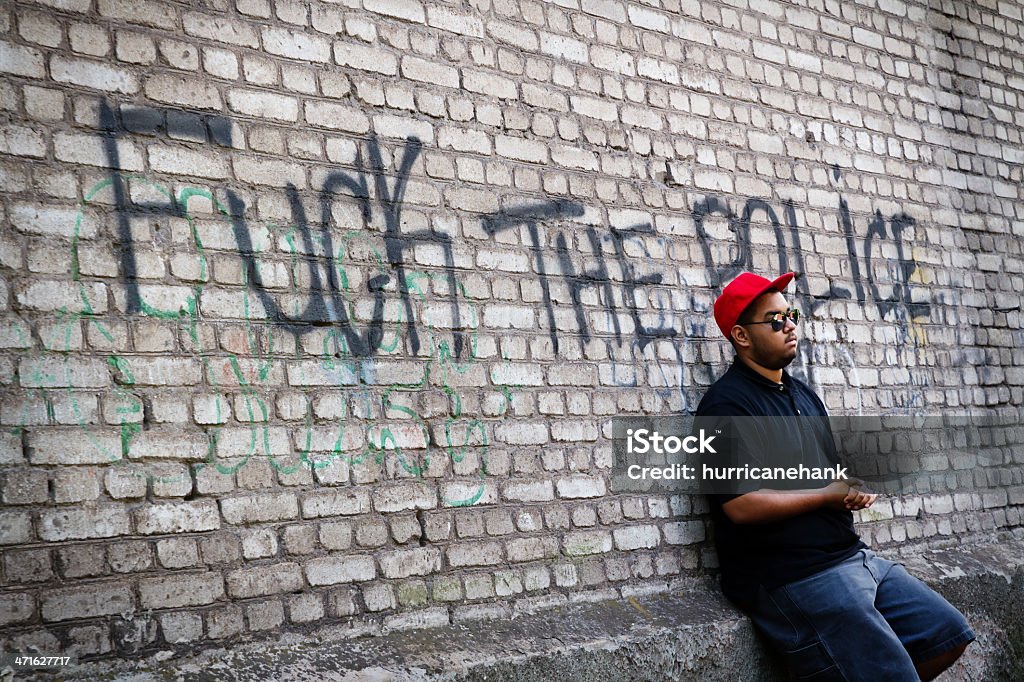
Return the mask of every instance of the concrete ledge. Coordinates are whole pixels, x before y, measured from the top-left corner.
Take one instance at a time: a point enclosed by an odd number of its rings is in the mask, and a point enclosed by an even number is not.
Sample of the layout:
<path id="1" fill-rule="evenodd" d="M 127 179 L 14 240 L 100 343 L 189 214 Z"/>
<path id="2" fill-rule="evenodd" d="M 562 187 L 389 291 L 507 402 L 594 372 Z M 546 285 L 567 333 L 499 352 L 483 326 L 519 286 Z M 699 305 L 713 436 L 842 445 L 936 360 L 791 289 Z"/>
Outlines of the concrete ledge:
<path id="1" fill-rule="evenodd" d="M 711 584 L 699 583 L 686 591 L 556 607 L 535 613 L 364 637 L 352 628 L 326 628 L 310 636 L 289 635 L 272 642 L 251 643 L 174 659 L 159 655 L 141 661 L 85 664 L 63 679 L 144 681 L 157 680 L 387 680 L 391 681 L 484 680 L 546 681 L 553 679 L 591 682 L 607 679 L 662 680 L 785 680 L 780 664 L 764 650 L 747 619 L 731 606 Z M 965 612 L 980 637 L 944 680 L 1024 680 L 1024 539 L 1007 534 L 1001 541 L 913 553 L 913 548 L 905 548 L 903 556 L 894 556 Z"/>

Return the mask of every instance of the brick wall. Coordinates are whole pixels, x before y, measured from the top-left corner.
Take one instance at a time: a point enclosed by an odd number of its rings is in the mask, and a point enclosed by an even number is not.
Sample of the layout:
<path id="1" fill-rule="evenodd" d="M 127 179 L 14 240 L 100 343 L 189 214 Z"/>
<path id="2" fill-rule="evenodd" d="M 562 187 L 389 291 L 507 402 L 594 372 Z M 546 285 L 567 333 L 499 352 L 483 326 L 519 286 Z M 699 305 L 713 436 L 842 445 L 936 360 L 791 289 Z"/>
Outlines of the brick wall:
<path id="1" fill-rule="evenodd" d="M 6 650 L 120 657 L 180 643 L 228 642 L 251 633 L 343 623 L 370 630 L 414 627 L 669 589 L 716 568 L 702 497 L 614 494 L 609 486 L 611 416 L 689 412 L 732 357 L 708 314 L 716 290 L 740 269 L 803 272 L 790 296 L 808 317 L 794 372 L 812 383 L 836 414 L 1019 413 L 1024 395 L 1021 319 L 1024 23 L 1019 2 L 576 0 L 510 2 L 417 0 L 272 1 L 39 0 L 0 8 L 1 193 L 0 198 L 0 497 L 0 642 Z M 1011 441 L 951 452 L 927 489 L 887 499 L 860 520 L 871 544 L 953 544 L 1020 525 L 1024 493 L 1020 445 Z"/>

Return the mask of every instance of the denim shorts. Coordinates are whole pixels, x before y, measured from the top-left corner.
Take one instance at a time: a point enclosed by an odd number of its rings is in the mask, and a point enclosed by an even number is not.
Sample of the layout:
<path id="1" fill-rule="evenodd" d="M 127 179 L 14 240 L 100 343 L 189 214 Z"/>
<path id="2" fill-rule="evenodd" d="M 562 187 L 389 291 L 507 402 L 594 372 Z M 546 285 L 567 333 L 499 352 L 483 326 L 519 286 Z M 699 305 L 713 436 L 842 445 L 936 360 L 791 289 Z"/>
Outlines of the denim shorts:
<path id="1" fill-rule="evenodd" d="M 923 662 L 975 639 L 975 634 L 962 614 L 929 587 L 907 573 L 902 565 L 880 558 L 866 547 L 839 564 L 816 574 L 771 590 L 760 589 L 751 617 L 756 627 L 784 657 L 796 679 L 820 681 L 831 680 L 853 682 L 861 680 L 902 682 L 919 680 L 913 663 Z"/>

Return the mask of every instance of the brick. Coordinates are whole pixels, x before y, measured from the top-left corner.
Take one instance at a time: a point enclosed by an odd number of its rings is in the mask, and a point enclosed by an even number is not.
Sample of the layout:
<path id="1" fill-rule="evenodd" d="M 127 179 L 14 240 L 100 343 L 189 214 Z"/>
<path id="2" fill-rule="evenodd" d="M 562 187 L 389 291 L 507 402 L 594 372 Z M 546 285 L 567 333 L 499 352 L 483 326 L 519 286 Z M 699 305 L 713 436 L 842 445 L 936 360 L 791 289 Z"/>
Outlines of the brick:
<path id="1" fill-rule="evenodd" d="M 133 94 L 139 91 L 139 81 L 130 71 L 106 64 L 82 59 L 65 58 L 55 55 L 50 59 L 50 72 L 53 80 L 95 89 L 126 94 Z"/>
<path id="2" fill-rule="evenodd" d="M 619 550 L 626 551 L 641 549 L 647 549 L 657 547 L 660 542 L 661 536 L 658 527 L 654 525 L 644 525 L 621 528 L 616 528 L 613 532 L 615 548 Z"/>
<path id="3" fill-rule="evenodd" d="M 200 361 L 189 358 L 163 358 L 135 357 L 129 362 L 135 385 L 140 386 L 192 386 L 200 383 L 202 378 L 202 365 Z"/>
<path id="4" fill-rule="evenodd" d="M 373 505 L 375 510 L 382 513 L 419 509 L 434 509 L 437 505 L 437 492 L 433 487 L 425 484 L 413 483 L 415 484 L 401 484 L 378 488 L 373 493 Z"/>
<path id="5" fill-rule="evenodd" d="M 220 499 L 220 505 L 225 521 L 234 525 L 239 525 L 248 523 L 295 519 L 299 517 L 298 501 L 294 493 L 272 493 L 233 497 Z"/>
<path id="6" fill-rule="evenodd" d="M 39 550 L 28 550 L 4 553 L 3 560 L 5 575 L 9 583 L 21 583 L 44 582 L 54 579 L 54 573 L 52 569 L 50 551 L 45 549 Z"/>
<path id="7" fill-rule="evenodd" d="M 548 152 L 547 145 L 541 142 L 500 135 L 495 137 L 495 150 L 496 154 L 510 159 L 535 163 L 543 163 L 547 162 Z"/>
<path id="8" fill-rule="evenodd" d="M 270 53 L 296 60 L 301 60 L 324 63 L 331 60 L 331 43 L 322 37 L 275 27 L 262 27 L 263 49 Z"/>
<path id="9" fill-rule="evenodd" d="M 56 133 L 54 137 L 54 153 L 56 158 L 61 161 L 104 168 L 110 167 L 112 160 L 108 155 L 108 151 L 104 139 L 96 135 L 69 133 Z M 139 148 L 126 140 L 119 140 L 114 144 L 117 154 L 117 165 L 120 170 L 142 171 L 144 167 L 143 156 Z"/>
<path id="10" fill-rule="evenodd" d="M 404 140 L 414 137 L 425 144 L 432 145 L 434 141 L 434 132 L 433 125 L 426 121 L 420 121 L 403 117 L 380 114 L 373 117 L 373 129 L 380 137 Z"/>
<path id="11" fill-rule="evenodd" d="M 300 591 L 304 586 L 301 567 L 295 563 L 278 563 L 271 565 L 239 569 L 228 573 L 226 577 L 227 593 L 233 598 L 248 598 Z"/>
<path id="12" fill-rule="evenodd" d="M 133 573 L 147 570 L 153 566 L 152 552 L 149 543 L 142 541 L 133 541 L 110 545 L 107 550 L 107 557 L 110 568 L 116 573 Z"/>
<path id="13" fill-rule="evenodd" d="M 259 48 L 259 37 L 254 27 L 246 22 L 236 20 L 223 16 L 212 16 L 191 12 L 183 14 L 182 21 L 185 33 L 192 36 L 239 46 L 254 48 Z"/>
<path id="14" fill-rule="evenodd" d="M 552 481 L 513 481 L 504 484 L 502 487 L 502 494 L 503 498 L 509 501 L 530 502 L 539 502 L 550 501 L 554 499 L 554 493 Z"/>
<path id="15" fill-rule="evenodd" d="M 363 8 L 368 11 L 411 22 L 422 24 L 426 22 L 426 15 L 422 4 L 416 0 L 363 0 Z"/>
<path id="16" fill-rule="evenodd" d="M 605 480 L 598 476 L 589 476 L 581 474 L 560 478 L 556 481 L 556 490 L 560 498 L 574 499 L 603 497 L 606 493 Z"/>
<path id="17" fill-rule="evenodd" d="M 302 500 L 302 517 L 307 519 L 345 515 L 353 515 L 366 513 L 370 511 L 370 500 L 368 492 L 362 489 L 334 489 L 307 493 Z"/>
<path id="18" fill-rule="evenodd" d="M 144 87 L 145 96 L 159 102 L 181 105 L 189 108 L 213 110 L 221 110 L 223 105 L 220 94 L 214 85 L 198 80 L 192 76 L 181 76 L 161 74 L 149 76 Z"/>
<path id="19" fill-rule="evenodd" d="M 273 528 L 255 528 L 242 532 L 241 548 L 243 557 L 248 560 L 274 556 L 278 553 L 279 545 L 276 532 Z"/>
<path id="20" fill-rule="evenodd" d="M 64 465 L 103 464 L 119 461 L 121 457 L 121 440 L 117 431 L 112 429 L 108 431 L 77 430 L 73 432 L 62 430 L 30 431 L 28 435 L 28 453 L 30 461 L 34 464 L 55 464 Z M 69 437 L 72 432 L 77 437 Z"/>
<path id="21" fill-rule="evenodd" d="M 314 559 L 306 563 L 305 568 L 306 577 L 310 585 L 319 586 L 373 580 L 376 576 L 376 567 L 371 556 L 347 556 L 345 557 L 330 557 Z"/>
<path id="22" fill-rule="evenodd" d="M 178 24 L 174 7 L 163 3 L 145 0 L 99 0 L 99 12 L 103 17 L 169 30 L 174 30 Z"/>
<path id="23" fill-rule="evenodd" d="M 116 583 L 114 584 L 84 585 L 66 589 L 44 592 L 41 598 L 41 613 L 43 620 L 50 622 L 128 613 L 134 610 L 134 601 L 129 587 L 124 584 Z"/>
<path id="24" fill-rule="evenodd" d="M 540 32 L 540 47 L 541 51 L 552 56 L 574 62 L 585 64 L 588 60 L 588 49 L 585 42 L 545 32 Z"/>
<path id="25" fill-rule="evenodd" d="M 400 550 L 384 553 L 379 556 L 380 567 L 384 578 L 405 578 L 416 575 L 428 575 L 441 570 L 441 553 L 439 549 L 430 547 L 423 547 L 406 550 Z"/>
<path id="26" fill-rule="evenodd" d="M 172 459 L 182 461 L 203 461 L 210 456 L 210 445 L 205 434 L 199 432 L 185 431 L 172 427 L 155 427 L 136 434 L 128 445 L 127 456 L 131 459 Z"/>
<path id="27" fill-rule="evenodd" d="M 139 595 L 141 608 L 148 609 L 177 608 L 208 605 L 223 598 L 225 594 L 223 577 L 218 572 L 205 572 L 203 573 L 175 574 L 165 574 L 155 578 L 141 578 L 139 582 Z"/>
<path id="28" fill-rule="evenodd" d="M 479 38 L 484 38 L 484 26 L 482 20 L 470 15 L 457 13 L 445 7 L 427 6 L 427 25 L 461 35 Z"/>
<path id="29" fill-rule="evenodd" d="M 6 73 L 16 76 L 41 79 L 45 78 L 45 65 L 42 53 L 35 49 L 9 43 L 5 41 L 0 41 L 0 72 Z"/>
<path id="30" fill-rule="evenodd" d="M 25 127 L 12 125 L 7 125 L 0 132 L 0 152 L 11 155 L 41 158 L 46 155 L 46 146 L 41 133 Z"/>
<path id="31" fill-rule="evenodd" d="M 80 212 L 77 208 L 56 206 L 47 206 L 25 203 L 16 203 L 10 209 L 10 220 L 15 229 L 30 234 L 60 236 L 71 238 L 76 234 L 76 222 Z M 78 227 L 78 237 L 84 239 L 90 239 L 96 236 L 96 222 L 92 220 L 83 220 Z"/>
<path id="32" fill-rule="evenodd" d="M 612 535 L 606 531 L 576 531 L 567 534 L 563 540 L 563 551 L 568 556 L 582 556 L 610 552 L 613 546 Z"/>
<path id="33" fill-rule="evenodd" d="M 356 43 L 348 43 L 336 42 L 334 46 L 334 59 L 337 65 L 393 76 L 398 74 L 398 60 L 396 56 L 375 46 L 369 46 Z"/>
<path id="34" fill-rule="evenodd" d="M 705 527 L 704 523 L 700 521 L 682 521 L 665 524 L 662 528 L 667 543 L 673 545 L 683 545 L 700 543 L 704 541 L 706 536 Z"/>
<path id="35" fill-rule="evenodd" d="M 299 189 L 304 189 L 306 185 L 306 176 L 305 169 L 300 165 L 283 161 L 248 156 L 242 157 L 235 156 L 232 160 L 235 176 L 240 181 L 258 185 L 264 185 L 274 187 L 285 187 L 290 184 Z M 208 305 L 212 307 L 212 297 L 203 296 L 203 302 L 211 301 Z M 235 309 L 242 312 L 242 306 Z"/>
<path id="36" fill-rule="evenodd" d="M 31 542 L 33 538 L 32 527 L 32 517 L 28 512 L 0 511 L 0 546 L 7 545 L 19 545 Z"/>
<path id="37" fill-rule="evenodd" d="M 32 620 L 36 612 L 34 599 L 30 593 L 7 593 L 0 596 L 0 626 L 6 626 L 26 622 Z"/>
<path id="38" fill-rule="evenodd" d="M 98 499 L 101 490 L 98 470 L 93 468 L 66 468 L 57 471 L 54 475 L 54 502 L 61 504 L 89 501 Z"/>
<path id="39" fill-rule="evenodd" d="M 495 441 L 512 445 L 543 445 L 550 441 L 548 430 L 546 423 L 511 422 L 498 425 L 493 432 Z"/>
<path id="40" fill-rule="evenodd" d="M 135 511 L 135 519 L 138 532 L 145 535 L 156 534 L 209 531 L 220 529 L 220 517 L 215 500 L 198 500 L 197 501 L 173 503 L 151 503 Z"/>
<path id="41" fill-rule="evenodd" d="M 179 644 L 194 641 L 202 638 L 203 629 L 202 624 L 202 616 L 198 613 L 176 612 L 178 613 L 160 614 L 159 619 L 164 638 L 168 644 Z"/>
<path id="42" fill-rule="evenodd" d="M 508 43 L 529 52 L 534 52 L 538 50 L 540 43 L 537 34 L 531 30 L 515 24 L 511 24 L 499 21 L 489 21 L 486 26 L 487 32 L 498 40 Z"/>
<path id="43" fill-rule="evenodd" d="M 227 162 L 223 155 L 178 147 L 150 146 L 148 150 L 150 166 L 154 171 L 178 175 L 215 179 L 226 179 L 229 175 L 229 170 Z"/>
<path id="44" fill-rule="evenodd" d="M 461 542 L 448 546 L 447 553 L 449 565 L 455 568 L 467 566 L 482 566 L 498 564 L 502 562 L 502 545 L 497 542 Z"/>
<path id="45" fill-rule="evenodd" d="M 49 498 L 49 480 L 48 473 L 44 470 L 21 468 L 4 471 L 2 478 L 2 487 L 0 487 L 0 497 L 4 504 L 34 504 L 47 502 Z"/>
<path id="46" fill-rule="evenodd" d="M 434 84 L 452 88 L 460 88 L 460 82 L 458 70 L 453 67 L 412 56 L 403 56 L 401 63 L 401 72 L 403 77 L 416 81 Z"/>
<path id="47" fill-rule="evenodd" d="M 559 555 L 560 546 L 556 537 L 532 537 L 530 538 L 517 538 L 509 540 L 506 544 L 506 553 L 510 562 L 517 562 L 534 561 L 553 558 Z"/>

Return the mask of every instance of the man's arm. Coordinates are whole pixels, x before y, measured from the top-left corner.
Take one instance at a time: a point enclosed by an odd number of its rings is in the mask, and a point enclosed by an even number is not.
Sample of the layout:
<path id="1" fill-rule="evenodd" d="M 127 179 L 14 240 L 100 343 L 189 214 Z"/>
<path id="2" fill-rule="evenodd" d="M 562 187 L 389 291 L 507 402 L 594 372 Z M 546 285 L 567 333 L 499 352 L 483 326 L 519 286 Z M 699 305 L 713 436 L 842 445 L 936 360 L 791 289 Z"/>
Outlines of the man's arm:
<path id="1" fill-rule="evenodd" d="M 878 496 L 861 490 L 863 482 L 857 479 L 838 480 L 819 490 L 779 491 L 762 489 L 742 495 L 722 505 L 722 510 L 734 524 L 753 524 L 774 522 L 783 520 L 824 507 L 854 511 L 870 507 Z"/>

